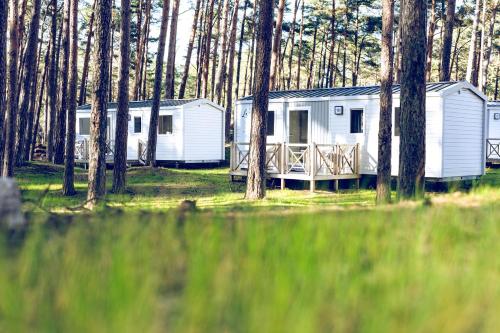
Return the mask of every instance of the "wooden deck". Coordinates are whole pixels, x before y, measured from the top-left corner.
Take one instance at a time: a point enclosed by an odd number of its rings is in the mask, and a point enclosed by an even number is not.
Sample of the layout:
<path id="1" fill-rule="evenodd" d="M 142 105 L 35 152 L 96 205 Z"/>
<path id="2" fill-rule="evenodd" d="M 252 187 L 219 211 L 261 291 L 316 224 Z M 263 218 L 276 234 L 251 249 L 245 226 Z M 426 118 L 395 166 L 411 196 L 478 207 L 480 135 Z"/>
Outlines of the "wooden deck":
<path id="1" fill-rule="evenodd" d="M 487 147 L 486 152 L 487 154 L 486 159 L 487 163 L 498 164 L 500 164 L 500 139 L 496 139 L 492 138 L 493 139 L 487 139 Z"/>
<path id="2" fill-rule="evenodd" d="M 281 189 L 285 188 L 285 179 L 296 180 L 304 180 L 310 182 L 310 190 L 315 191 L 316 181 L 327 180 L 334 180 L 336 189 L 338 188 L 338 180 L 351 179 L 356 180 L 359 188 L 359 144 L 351 145 L 329 144 L 298 144 L 276 143 L 274 144 L 267 144 L 267 157 L 266 161 L 267 177 L 281 179 Z M 249 162 L 249 143 L 233 143 L 231 147 L 230 176 L 246 176 Z"/>

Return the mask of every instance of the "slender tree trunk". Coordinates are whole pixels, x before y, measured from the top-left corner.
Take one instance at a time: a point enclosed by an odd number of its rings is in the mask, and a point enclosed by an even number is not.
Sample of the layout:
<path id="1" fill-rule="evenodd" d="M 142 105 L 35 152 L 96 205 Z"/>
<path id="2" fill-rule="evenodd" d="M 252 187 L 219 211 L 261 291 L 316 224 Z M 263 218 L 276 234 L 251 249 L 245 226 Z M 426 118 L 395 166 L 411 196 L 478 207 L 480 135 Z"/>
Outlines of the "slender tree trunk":
<path id="1" fill-rule="evenodd" d="M 3 177 L 13 177 L 14 173 L 15 151 L 15 143 L 16 119 L 18 110 L 17 99 L 17 73 L 19 41 L 18 16 L 18 0 L 10 0 L 9 5 L 9 28 L 8 75 L 7 79 L 8 83 L 7 106 L 5 125 L 6 125 L 5 144 L 5 148 L 2 173 L 3 171 Z"/>
<path id="2" fill-rule="evenodd" d="M 236 39 L 238 12 L 239 4 L 239 0 L 235 0 L 233 16 L 231 22 L 231 28 L 229 41 L 228 62 L 228 73 L 226 95 L 226 132 L 226 140 L 228 143 L 231 139 L 231 131 L 233 127 L 232 117 L 233 115 L 233 81 Z"/>
<path id="3" fill-rule="evenodd" d="M 425 136 L 426 120 L 425 111 L 426 91 L 425 72 L 426 50 L 426 0 L 403 0 L 401 6 L 402 60 L 401 93 L 400 146 L 398 192 L 398 197 L 403 199 L 423 196 L 425 180 Z"/>
<path id="4" fill-rule="evenodd" d="M 53 159 L 54 137 L 55 123 L 57 111 L 57 55 L 58 51 L 57 34 L 57 0 L 52 0 L 51 5 L 52 14 L 51 25 L 51 39 L 52 47 L 51 51 L 48 84 L 48 102 L 49 106 L 48 117 L 48 123 L 47 121 L 48 128 L 46 132 L 47 138 L 47 158 L 50 163 Z"/>
<path id="5" fill-rule="evenodd" d="M 401 50 L 402 46 L 401 41 L 401 17 L 399 20 L 398 26 L 396 30 L 396 39 L 395 37 L 396 43 L 395 64 L 395 71 L 394 69 L 396 82 L 398 85 L 401 81 Z"/>
<path id="6" fill-rule="evenodd" d="M 486 24 L 486 13 L 482 16 L 484 17 L 483 28 L 483 32 L 484 46 L 481 53 L 481 63 L 479 77 L 479 89 L 486 93 L 488 74 L 488 68 L 490 63 L 493 38 L 494 38 L 494 32 L 496 17 L 498 6 L 498 0 L 494 0 L 491 10 L 488 26 Z M 486 0 L 483 5 L 486 8 L 487 8 Z M 487 11 L 483 7 L 483 11 L 485 12 Z M 487 28 L 489 30 L 486 32 Z"/>
<path id="7" fill-rule="evenodd" d="M 137 28 L 136 35 L 137 33 L 136 48 L 135 75 L 132 95 L 134 100 L 139 100 L 141 95 L 140 91 L 141 87 L 142 54 L 144 51 L 143 45 L 144 41 L 144 34 L 142 29 L 143 25 L 142 26 L 143 14 L 145 5 L 144 4 L 144 0 L 139 0 L 137 11 L 136 16 L 137 14 L 137 22 L 136 26 Z"/>
<path id="8" fill-rule="evenodd" d="M 112 5 L 112 12 L 111 31 L 110 44 L 109 57 L 110 61 L 109 68 L 109 80 L 108 97 L 108 101 L 111 102 L 113 101 L 113 76 L 114 44 L 115 20 L 113 13 L 113 9 L 115 8 L 115 4 L 114 0 L 113 0 Z"/>
<path id="9" fill-rule="evenodd" d="M 253 100 L 253 108 L 251 118 L 251 129 L 250 142 L 249 161 L 247 181 L 246 198 L 252 200 L 265 198 L 266 193 L 265 182 L 266 176 L 265 172 L 267 119 L 270 77 L 272 39 L 273 19 L 273 1 L 259 1 L 259 25 L 257 35 L 257 48 L 259 51 L 256 55 L 256 84 L 256 88 Z"/>
<path id="10" fill-rule="evenodd" d="M 477 45 L 478 29 L 480 17 L 480 0 L 476 0 L 475 6 L 473 23 L 471 36 L 471 40 L 469 50 L 467 67 L 466 76 L 466 81 L 467 81 L 477 86 L 478 83 L 476 79 L 478 70 L 476 66 L 477 62 Z"/>
<path id="11" fill-rule="evenodd" d="M 352 79 L 352 86 L 357 86 L 357 80 L 358 76 L 356 62 L 357 62 L 358 54 L 359 29 L 359 5 L 357 5 L 356 8 L 355 22 L 354 33 L 354 49 L 353 58 Z"/>
<path id="12" fill-rule="evenodd" d="M 161 23 L 157 56 L 156 61 L 155 74 L 153 96 L 151 111 L 147 148 L 147 164 L 152 167 L 156 167 L 156 157 L 157 135 L 159 116 L 159 109 L 161 89 L 163 65 L 163 61 L 165 50 L 165 46 L 168 24 L 170 0 L 163 0 L 163 6 Z"/>
<path id="13" fill-rule="evenodd" d="M 37 76 L 35 71 L 36 69 L 37 62 L 32 59 L 37 59 L 38 42 L 38 34 L 40 22 L 41 0 L 33 0 L 32 15 L 28 35 L 26 56 L 27 60 L 24 64 L 22 83 L 21 100 L 18 118 L 17 146 L 16 163 L 18 165 L 24 164 L 25 150 L 29 113 L 29 107 L 31 99 L 31 95 L 36 93 L 31 90 L 34 81 L 36 81 Z"/>
<path id="14" fill-rule="evenodd" d="M 459 46 L 458 48 L 460 37 L 461 37 L 462 29 L 461 27 L 458 27 L 457 36 L 455 40 L 455 44 L 454 45 L 452 54 L 451 58 L 450 73 L 450 77 L 453 72 L 453 67 L 455 63 L 457 68 L 456 72 L 458 72 L 458 62 L 455 61 L 458 56 Z"/>
<path id="15" fill-rule="evenodd" d="M 94 0 L 92 11 L 89 21 L 88 29 L 89 29 L 87 36 L 85 52 L 83 65 L 82 72 L 82 76 L 80 85 L 79 94 L 78 105 L 83 105 L 86 101 L 86 88 L 88 73 L 89 64 L 91 49 L 92 40 L 94 32 L 94 22 L 95 12 L 96 0 Z"/>
<path id="16" fill-rule="evenodd" d="M 348 13 L 346 9 L 345 18 L 345 24 L 343 36 L 343 56 L 342 81 L 342 87 L 346 87 L 346 77 L 347 57 L 347 33 L 348 21 Z"/>
<path id="17" fill-rule="evenodd" d="M 222 100 L 222 91 L 224 86 L 226 75 L 227 57 L 228 47 L 227 49 L 228 39 L 227 31 L 228 27 L 229 15 L 230 11 L 229 10 L 230 0 L 225 0 L 223 12 L 223 20 L 222 41 L 222 45 L 221 58 L 219 62 L 216 75 L 215 92 L 215 99 L 217 104 L 221 104 Z"/>
<path id="18" fill-rule="evenodd" d="M 119 71 L 118 94 L 117 116 L 115 138 L 115 147 L 112 191 L 115 193 L 120 193 L 124 191 L 126 187 L 127 151 L 128 129 L 129 101 L 129 88 L 130 54 L 130 0 L 121 0 L 120 38 L 120 58 Z"/>
<path id="19" fill-rule="evenodd" d="M 453 30 L 455 18 L 455 10 L 456 0 L 448 0 L 447 3 L 446 18 L 444 35 L 443 44 L 443 49 L 441 61 L 441 72 L 440 81 L 450 81 L 450 61 L 451 53 L 453 38 Z"/>
<path id="20" fill-rule="evenodd" d="M 246 14 L 248 6 L 248 0 L 244 0 L 245 2 L 244 6 L 243 19 L 241 25 L 239 40 L 239 46 L 237 54 L 237 61 L 236 78 L 235 99 L 238 100 L 239 96 L 240 87 L 241 65 L 243 48 L 243 44 L 245 31 L 245 25 L 247 21 L 246 18 Z"/>
<path id="21" fill-rule="evenodd" d="M 202 88 L 202 84 L 204 56 L 205 51 L 206 27 L 206 17 L 205 13 L 208 11 L 209 5 L 209 0 L 203 0 L 202 8 L 205 8 L 201 12 L 200 22 L 199 33 L 197 44 L 197 50 L 196 73 L 197 71 L 196 80 L 196 98 L 199 98 L 201 96 Z"/>
<path id="22" fill-rule="evenodd" d="M 274 39 L 272 49 L 271 75 L 270 78 L 270 90 L 276 90 L 277 75 L 279 56 L 280 58 L 281 39 L 283 24 L 284 11 L 286 3 L 286 0 L 279 0 L 278 11 L 274 36 Z"/>
<path id="23" fill-rule="evenodd" d="M 183 75 L 181 81 L 179 88 L 179 92 L 178 99 L 184 99 L 186 87 L 189 74 L 190 65 L 191 61 L 192 53 L 197 32 L 199 14 L 200 8 L 201 0 L 197 0 L 194 14 L 193 18 L 193 22 L 191 30 L 191 33 L 188 45 L 186 58 L 185 62 Z"/>
<path id="24" fill-rule="evenodd" d="M 494 100 L 498 100 L 499 96 L 499 88 L 500 70 L 500 66 L 497 66 L 496 70 L 496 74 L 494 94 Z"/>
<path id="25" fill-rule="evenodd" d="M 107 107 L 109 71 L 109 54 L 110 40 L 111 18 L 111 9 L 112 5 L 111 0 L 96 0 L 96 31 L 95 36 L 93 81 L 92 104 L 90 126 L 89 161 L 87 207 L 92 209 L 105 197 L 106 171 L 106 143 L 107 121 Z"/>
<path id="26" fill-rule="evenodd" d="M 433 48 L 434 36 L 436 28 L 436 0 L 431 0 L 431 16 L 428 29 L 427 43 L 426 68 L 426 80 L 430 82 L 432 72 Z"/>
<path id="27" fill-rule="evenodd" d="M 63 188 L 63 194 L 67 196 L 73 195 L 76 193 L 74 185 L 75 144 L 77 97 L 78 63 L 78 0 L 71 0 L 70 17 L 70 40 L 69 73 L 68 96 L 68 123 L 65 153 L 65 162 Z M 122 7 L 124 1 L 122 0 Z"/>
<path id="28" fill-rule="evenodd" d="M 312 87 L 313 77 L 314 73 L 313 72 L 316 54 L 317 35 L 318 27 L 318 23 L 316 22 L 315 24 L 313 38 L 312 54 L 309 65 L 309 72 L 307 85 L 307 89 L 311 89 Z"/>
<path id="29" fill-rule="evenodd" d="M 50 66 L 49 63 L 49 58 L 51 51 L 51 45 L 50 40 L 48 45 L 45 57 L 44 66 L 44 70 L 42 78 L 40 82 L 40 91 L 38 95 L 38 100 L 36 106 L 36 114 L 34 127 L 30 137 L 30 143 L 29 160 L 33 160 L 33 155 L 37 140 L 37 136 L 39 127 L 41 110 L 42 108 L 43 98 L 45 90 L 47 75 Z M 45 103 L 45 116 L 47 115 L 48 103 Z"/>
<path id="30" fill-rule="evenodd" d="M 298 56 L 297 64 L 296 83 L 296 89 L 300 89 L 301 70 L 302 66 L 303 46 L 303 39 L 305 24 L 304 20 L 305 0 L 302 2 L 301 15 L 301 22 L 299 35 Z"/>
<path id="31" fill-rule="evenodd" d="M 169 47 L 167 61 L 166 69 L 165 96 L 168 99 L 173 99 L 175 91 L 175 64 L 176 48 L 177 28 L 180 0 L 174 0 L 173 3 L 171 25 L 170 32 Z"/>
<path id="32" fill-rule="evenodd" d="M 213 102 L 214 99 L 216 75 L 217 65 L 219 58 L 219 45 L 220 29 L 221 15 L 222 11 L 223 1 L 217 0 L 218 4 L 216 13 L 214 15 L 214 19 L 216 23 L 214 34 L 213 54 L 212 59 L 212 64 L 210 70 L 211 71 L 210 78 L 210 98 Z M 221 52 L 225 52 L 222 49 Z"/>
<path id="33" fill-rule="evenodd" d="M 69 26 L 70 0 L 64 0 L 64 11 L 62 37 L 61 47 L 62 49 L 62 60 L 60 63 L 61 68 L 59 81 L 60 85 L 59 87 L 60 97 L 59 99 L 60 103 L 59 109 L 57 114 L 57 118 L 55 140 L 54 163 L 60 165 L 64 164 L 64 157 L 67 115 L 68 83 L 69 61 Z"/>
<path id="34" fill-rule="evenodd" d="M 253 94 L 254 89 L 254 80 L 255 60 L 254 61 L 255 56 L 256 34 L 257 26 L 256 28 L 257 23 L 255 17 L 256 13 L 254 9 L 254 15 L 252 37 L 252 41 L 250 59 L 249 63 L 250 69 L 250 77 L 248 83 L 248 90 L 249 94 Z"/>
<path id="35" fill-rule="evenodd" d="M 380 107 L 380 112 L 378 142 L 377 182 L 377 203 L 389 203 L 391 200 L 391 169 L 392 135 L 392 96 L 393 74 L 393 47 L 392 42 L 393 38 L 394 16 L 394 0 L 384 0 L 382 3 L 382 21 L 381 66 L 380 74 L 381 78 Z"/>
<path id="36" fill-rule="evenodd" d="M 336 13 L 336 4 L 335 0 L 332 0 L 332 4 L 331 21 L 330 23 L 331 27 L 331 44 L 329 57 L 328 74 L 328 87 L 331 87 L 330 88 L 334 86 L 334 82 L 333 77 L 334 77 L 333 72 L 335 69 L 333 65 L 334 63 L 335 43 L 336 35 L 336 31 L 335 27 L 336 23 L 335 19 Z"/>
<path id="37" fill-rule="evenodd" d="M 209 67 L 210 61 L 211 46 L 212 34 L 213 22 L 214 4 L 214 0 L 209 0 L 208 7 L 209 5 L 209 11 L 206 17 L 206 29 L 205 33 L 206 37 L 205 44 L 204 56 L 202 68 L 202 94 L 203 98 L 207 98 L 208 96 Z"/>
<path id="38" fill-rule="evenodd" d="M 4 122 L 6 110 L 6 89 L 7 79 L 6 81 L 7 73 L 7 10 L 0 10 L 0 177 L 3 173 L 3 167 L 4 145 L 5 141 L 4 132 Z M 7 8 L 8 2 L 7 0 L 0 0 L 0 8 Z"/>

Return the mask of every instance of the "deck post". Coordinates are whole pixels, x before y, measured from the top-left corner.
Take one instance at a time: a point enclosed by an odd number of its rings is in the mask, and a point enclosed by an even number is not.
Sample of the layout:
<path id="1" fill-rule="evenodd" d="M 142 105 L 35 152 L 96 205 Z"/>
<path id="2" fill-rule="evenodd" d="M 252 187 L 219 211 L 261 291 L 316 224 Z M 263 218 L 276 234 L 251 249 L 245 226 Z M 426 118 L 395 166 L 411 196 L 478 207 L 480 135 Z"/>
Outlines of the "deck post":
<path id="1" fill-rule="evenodd" d="M 286 157 L 286 146 L 284 142 L 281 145 L 281 150 L 282 150 L 281 154 L 280 165 L 281 170 L 280 171 L 281 174 L 285 174 L 286 170 L 286 164 L 287 166 Z"/>
<path id="2" fill-rule="evenodd" d="M 335 192 L 338 192 L 339 190 L 339 181 L 340 180 L 336 179 L 334 181 L 334 188 Z"/>
<path id="3" fill-rule="evenodd" d="M 316 180 L 312 179 L 310 181 L 310 191 L 311 193 L 315 192 L 315 187 L 316 183 L 315 185 L 315 181 Z"/>
<path id="4" fill-rule="evenodd" d="M 283 190 L 285 189 L 285 179 L 283 178 L 280 179 L 281 183 L 280 186 L 282 191 Z"/>
<path id="5" fill-rule="evenodd" d="M 357 178 L 356 181 L 356 189 L 359 190 L 360 188 L 360 178 Z"/>

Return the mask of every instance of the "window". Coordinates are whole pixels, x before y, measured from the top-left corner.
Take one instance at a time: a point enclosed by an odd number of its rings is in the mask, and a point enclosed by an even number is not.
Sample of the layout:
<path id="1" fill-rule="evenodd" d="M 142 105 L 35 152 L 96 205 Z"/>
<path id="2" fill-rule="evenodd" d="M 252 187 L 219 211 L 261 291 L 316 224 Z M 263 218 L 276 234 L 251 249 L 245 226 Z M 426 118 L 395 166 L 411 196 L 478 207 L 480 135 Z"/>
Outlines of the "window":
<path id="1" fill-rule="evenodd" d="M 270 136 L 274 136 L 275 126 L 275 112 L 273 111 L 268 111 L 267 118 L 267 135 Z"/>
<path id="2" fill-rule="evenodd" d="M 172 115 L 161 115 L 163 116 L 159 116 L 159 121 L 158 134 L 172 134 L 173 132 L 173 120 Z"/>
<path id="3" fill-rule="evenodd" d="M 142 118 L 140 117 L 134 117 L 134 133 L 141 133 L 142 131 Z"/>
<path id="4" fill-rule="evenodd" d="M 363 133 L 363 110 L 361 109 L 352 109 L 351 112 L 351 133 Z"/>
<path id="5" fill-rule="evenodd" d="M 90 118 L 79 118 L 79 134 L 82 135 L 90 135 Z"/>
<path id="6" fill-rule="evenodd" d="M 400 136 L 400 118 L 401 116 L 400 107 L 396 107 L 395 110 L 394 128 L 394 136 Z"/>

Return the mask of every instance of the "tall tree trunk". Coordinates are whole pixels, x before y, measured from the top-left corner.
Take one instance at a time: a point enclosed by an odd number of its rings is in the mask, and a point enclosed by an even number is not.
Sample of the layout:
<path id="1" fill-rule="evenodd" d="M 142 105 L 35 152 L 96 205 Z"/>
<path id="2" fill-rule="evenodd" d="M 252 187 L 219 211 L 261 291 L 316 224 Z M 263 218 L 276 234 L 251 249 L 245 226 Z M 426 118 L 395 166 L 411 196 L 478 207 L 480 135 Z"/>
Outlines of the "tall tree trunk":
<path id="1" fill-rule="evenodd" d="M 208 6 L 209 10 L 208 14 L 205 19 L 206 19 L 205 28 L 206 26 L 205 33 L 206 37 L 205 41 L 204 56 L 202 68 L 202 94 L 203 98 L 207 98 L 208 94 L 209 65 L 210 61 L 211 46 L 212 34 L 213 22 L 214 4 L 214 0 L 209 0 Z"/>
<path id="2" fill-rule="evenodd" d="M 5 139 L 4 134 L 4 123 L 6 108 L 6 87 L 7 79 L 6 81 L 7 73 L 7 10 L 1 10 L 0 13 L 0 175 L 2 175 L 3 166 L 4 146 Z M 0 8 L 7 8 L 7 0 L 0 0 Z"/>
<path id="3" fill-rule="evenodd" d="M 225 121 L 226 139 L 227 142 L 231 140 L 232 119 L 233 109 L 233 81 L 236 39 L 238 12 L 239 4 L 239 0 L 235 0 L 233 16 L 231 22 L 231 28 L 229 41 L 228 62 L 228 73 L 226 95 L 226 117 Z"/>
<path id="4" fill-rule="evenodd" d="M 217 104 L 221 104 L 222 100 L 222 91 L 224 86 L 226 75 L 227 57 L 228 47 L 227 49 L 228 39 L 227 30 L 228 28 L 230 0 L 225 0 L 224 4 L 223 15 L 222 45 L 221 58 L 219 62 L 216 75 L 215 92 L 215 99 Z"/>
<path id="5" fill-rule="evenodd" d="M 31 136 L 30 143 L 29 160 L 33 160 L 33 155 L 37 140 L 37 136 L 39 127 L 42 104 L 43 99 L 45 90 L 45 86 L 47 85 L 47 76 L 50 65 L 49 64 L 49 58 L 51 51 L 51 45 L 50 40 L 48 45 L 45 57 L 44 66 L 44 70 L 39 89 L 40 91 L 38 95 L 38 100 L 36 104 L 36 115 L 35 120 L 34 127 L 32 132 L 30 132 Z M 47 115 L 48 106 L 45 102 L 45 115 Z"/>
<path id="6" fill-rule="evenodd" d="M 428 29 L 427 43 L 426 68 L 426 80 L 429 81 L 431 80 L 432 68 L 433 52 L 433 48 L 434 36 L 436 28 L 436 0 L 431 0 L 431 16 Z"/>
<path id="7" fill-rule="evenodd" d="M 500 66 L 497 66 L 496 71 L 496 75 L 494 93 L 494 100 L 498 100 L 499 96 L 499 88 L 500 70 Z"/>
<path id="8" fill-rule="evenodd" d="M 237 61 L 236 78 L 235 99 L 238 100 L 239 96 L 240 86 L 241 66 L 243 47 L 244 36 L 245 34 L 246 14 L 248 6 L 249 1 L 247 0 L 243 0 L 245 1 L 244 8 L 243 17 L 241 25 L 239 40 L 239 46 L 237 54 Z"/>
<path id="9" fill-rule="evenodd" d="M 213 102 L 214 99 L 215 87 L 216 74 L 217 64 L 219 57 L 218 51 L 219 51 L 220 26 L 223 1 L 217 0 L 218 4 L 216 13 L 214 19 L 216 23 L 214 35 L 213 53 L 212 60 L 210 79 L 210 98 Z M 225 52 L 222 49 L 221 52 Z"/>
<path id="10" fill-rule="evenodd" d="M 195 10 L 193 18 L 193 25 L 192 23 L 191 33 L 188 45 L 183 74 L 179 88 L 179 93 L 178 98 L 183 99 L 185 95 L 185 91 L 189 74 L 190 65 L 191 61 L 192 53 L 197 32 L 199 14 L 200 8 L 201 0 L 197 0 L 196 3 Z"/>
<path id="11" fill-rule="evenodd" d="M 402 59 L 401 90 L 400 146 L 398 192 L 398 197 L 402 199 L 423 196 L 425 179 L 425 136 L 426 120 L 425 111 L 426 91 L 425 72 L 426 50 L 426 0 L 403 0 L 401 7 Z"/>
<path id="12" fill-rule="evenodd" d="M 458 27 L 457 35 L 455 41 L 451 58 L 450 73 L 450 77 L 453 72 L 453 67 L 455 63 L 456 65 L 456 71 L 458 74 L 458 61 L 455 60 L 459 57 L 458 56 L 459 47 L 458 47 L 462 31 L 462 27 Z"/>
<path id="13" fill-rule="evenodd" d="M 483 8 L 484 17 L 483 22 L 483 34 L 482 41 L 484 38 L 484 45 L 481 49 L 481 62 L 479 76 L 479 89 L 486 93 L 488 74 L 488 68 L 490 63 L 492 46 L 493 46 L 494 30 L 498 5 L 498 0 L 494 0 L 491 10 L 488 25 L 486 23 L 486 19 L 487 3 L 488 2 L 484 1 Z"/>
<path id="14" fill-rule="evenodd" d="M 330 88 L 334 86 L 334 82 L 333 77 L 334 77 L 333 72 L 336 68 L 334 68 L 334 63 L 335 45 L 336 31 L 335 27 L 336 23 L 335 19 L 336 13 L 336 4 L 335 0 L 332 0 L 332 4 L 331 21 L 330 23 L 331 27 L 331 43 L 328 66 L 328 87 L 331 87 Z"/>
<path id="15" fill-rule="evenodd" d="M 273 44 L 272 49 L 272 55 L 270 83 L 270 89 L 275 91 L 276 87 L 277 80 L 278 63 L 280 55 L 281 43 L 281 39 L 283 24 L 284 11 L 286 3 L 286 0 L 279 0 L 278 10 Z"/>
<path id="16" fill-rule="evenodd" d="M 315 24 L 313 38 L 312 54 L 309 65 L 309 72 L 307 84 L 307 89 L 311 89 L 312 87 L 313 77 L 314 73 L 313 72 L 316 54 L 317 35 L 318 27 L 318 23 L 316 22 Z"/>
<path id="17" fill-rule="evenodd" d="M 136 32 L 137 36 L 136 43 L 136 51 L 135 72 L 135 76 L 133 88 L 132 96 L 135 101 L 140 99 L 141 76 L 142 58 L 142 53 L 144 49 L 141 44 L 144 42 L 142 27 L 143 14 L 145 10 L 144 0 L 139 0 L 136 13 L 137 17 Z"/>
<path id="18" fill-rule="evenodd" d="M 140 100 L 145 98 L 145 94 L 142 88 L 146 83 L 145 81 L 146 79 L 143 74 L 147 65 L 147 46 L 149 38 L 150 27 L 151 17 L 151 10 L 152 4 L 151 0 L 145 0 L 145 14 L 144 23 L 142 24 L 142 4 L 141 7 L 141 11 L 140 16 L 138 13 L 138 25 L 142 25 L 140 29 L 138 29 L 138 34 L 136 58 L 135 69 L 135 77 L 133 89 L 133 96 L 134 100 Z"/>
<path id="19" fill-rule="evenodd" d="M 68 89 L 69 59 L 69 32 L 70 0 L 64 0 L 64 12 L 61 49 L 62 47 L 62 60 L 60 63 L 61 69 L 60 74 L 60 85 L 59 89 L 60 95 L 60 104 L 57 116 L 55 140 L 54 163 L 59 165 L 64 164 L 64 157 L 67 115 Z"/>
<path id="20" fill-rule="evenodd" d="M 171 23 L 170 31 L 169 46 L 166 69 L 165 96 L 168 99 L 174 99 L 175 81 L 175 64 L 176 48 L 177 28 L 179 9 L 180 0 L 174 0 L 173 3 Z"/>
<path id="21" fill-rule="evenodd" d="M 28 112 L 32 94 L 36 94 L 31 89 L 33 85 L 33 81 L 36 81 L 37 76 L 35 71 L 37 62 L 33 60 L 37 58 L 38 42 L 38 34 L 40 22 L 41 0 L 33 0 L 32 16 L 28 34 L 28 36 L 26 56 L 27 60 L 24 64 L 22 83 L 21 100 L 18 118 L 17 146 L 16 163 L 18 165 L 22 165 L 24 161 L 28 121 L 29 114 Z"/>
<path id="22" fill-rule="evenodd" d="M 197 71 L 196 80 L 196 98 L 201 97 L 202 86 L 203 68 L 205 47 L 206 31 L 206 17 L 205 13 L 208 11 L 209 5 L 209 0 L 203 0 L 202 8 L 205 8 L 201 12 L 199 32 L 197 43 L 197 50 L 196 73 Z"/>
<path id="23" fill-rule="evenodd" d="M 109 57 L 110 61 L 109 68 L 109 80 L 108 97 L 108 101 L 111 102 L 113 101 L 113 71 L 114 49 L 114 42 L 115 22 L 116 22 L 113 13 L 113 9 L 115 8 L 115 4 L 114 0 L 113 0 L 112 5 L 112 9 L 111 30 L 110 44 Z"/>
<path id="24" fill-rule="evenodd" d="M 107 109 L 109 70 L 109 54 L 110 40 L 111 18 L 111 0 L 96 0 L 96 21 L 95 36 L 93 81 L 92 102 L 90 125 L 89 161 L 87 207 L 93 209 L 105 195 L 106 187 L 106 155 Z"/>
<path id="25" fill-rule="evenodd" d="M 9 28 L 8 75 L 7 79 L 8 83 L 7 105 L 5 125 L 6 126 L 5 143 L 5 148 L 2 173 L 3 177 L 12 177 L 14 174 L 15 150 L 16 119 L 18 110 L 17 99 L 17 76 L 18 54 L 19 45 L 18 12 L 18 0 L 10 0 L 9 5 Z"/>
<path id="26" fill-rule="evenodd" d="M 476 0 L 474 14 L 470 45 L 469 50 L 467 66 L 466 77 L 466 81 L 467 81 L 477 86 L 478 83 L 476 79 L 478 71 L 477 65 L 477 45 L 478 29 L 480 17 L 480 0 Z"/>
<path id="27" fill-rule="evenodd" d="M 380 72 L 381 78 L 380 105 L 380 112 L 378 142 L 377 180 L 377 187 L 376 191 L 377 199 L 377 203 L 387 203 L 391 201 L 391 166 L 392 144 L 392 96 L 393 74 L 393 47 L 392 42 L 393 38 L 394 16 L 394 0 L 384 0 L 382 3 L 382 25 L 381 58 L 381 68 Z"/>
<path id="28" fill-rule="evenodd" d="M 254 80 L 255 60 L 254 61 L 255 56 L 256 34 L 257 27 L 255 26 L 257 25 L 256 18 L 256 13 L 254 9 L 254 15 L 252 33 L 252 42 L 251 47 L 249 64 L 250 70 L 250 77 L 248 83 L 248 90 L 249 94 L 253 94 L 254 89 Z"/>
<path id="29" fill-rule="evenodd" d="M 77 100 L 78 61 L 78 0 L 71 0 L 70 17 L 70 45 L 68 97 L 68 123 L 65 153 L 65 162 L 63 188 L 63 194 L 67 196 L 75 195 L 74 178 L 75 152 L 75 136 Z M 124 4 L 124 0 L 122 0 L 122 7 Z"/>
<path id="30" fill-rule="evenodd" d="M 343 58 L 342 63 L 343 61 L 342 76 L 342 87 L 346 87 L 346 77 L 347 57 L 347 29 L 349 20 L 348 19 L 348 12 L 346 8 L 345 19 L 345 24 L 343 36 Z"/>
<path id="31" fill-rule="evenodd" d="M 113 182 L 112 191 L 115 193 L 120 193 L 124 191 L 126 187 L 127 151 L 128 129 L 129 103 L 129 83 L 130 61 L 130 0 L 121 0 L 120 33 L 120 58 L 119 71 L 118 94 L 117 116 L 115 138 L 114 166 L 113 171 Z"/>
<path id="32" fill-rule="evenodd" d="M 359 29 L 359 5 L 357 5 L 356 8 L 355 22 L 354 33 L 354 48 L 353 59 L 352 80 L 352 86 L 357 86 L 357 80 L 358 76 L 356 62 L 357 62 L 358 54 Z"/>
<path id="33" fill-rule="evenodd" d="M 455 10 L 456 0 L 447 0 L 446 18 L 444 35 L 443 44 L 443 49 L 441 61 L 441 72 L 440 81 L 450 81 L 450 65 L 451 51 L 453 39 L 453 32 L 455 17 Z"/>
<path id="34" fill-rule="evenodd" d="M 163 0 L 163 5 L 161 23 L 157 55 L 156 60 L 155 74 L 153 96 L 147 146 L 147 164 L 152 167 L 156 167 L 156 156 L 157 136 L 159 116 L 159 107 L 160 101 L 163 65 L 163 60 L 165 51 L 165 47 L 168 25 L 170 0 Z"/>
<path id="35" fill-rule="evenodd" d="M 247 181 L 246 198 L 252 200 L 265 198 L 266 192 L 265 184 L 266 176 L 265 172 L 266 154 L 267 113 L 268 111 L 271 57 L 273 18 L 273 1 L 259 1 L 259 23 L 257 35 L 257 48 L 259 51 L 256 55 L 256 65 L 255 92 L 253 100 L 253 108 L 251 118 L 251 129 L 250 142 L 249 161 Z"/>
<path id="36" fill-rule="evenodd" d="M 92 40 L 94 32 L 94 22 L 95 12 L 96 0 L 94 1 L 88 27 L 89 30 L 87 36 L 85 52 L 83 65 L 82 72 L 82 76 L 80 85 L 79 94 L 78 105 L 83 105 L 86 101 L 86 88 L 88 73 L 89 64 L 91 49 Z"/>

